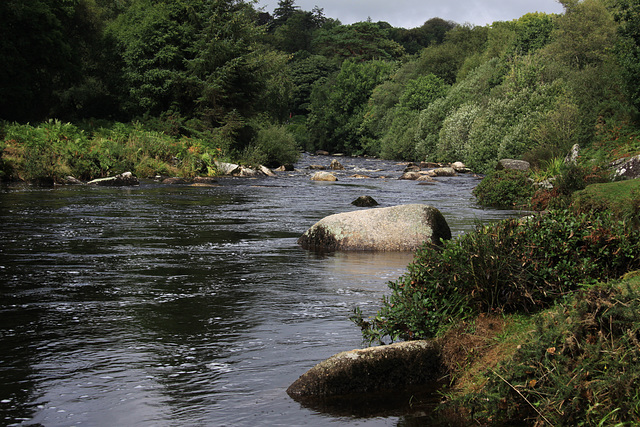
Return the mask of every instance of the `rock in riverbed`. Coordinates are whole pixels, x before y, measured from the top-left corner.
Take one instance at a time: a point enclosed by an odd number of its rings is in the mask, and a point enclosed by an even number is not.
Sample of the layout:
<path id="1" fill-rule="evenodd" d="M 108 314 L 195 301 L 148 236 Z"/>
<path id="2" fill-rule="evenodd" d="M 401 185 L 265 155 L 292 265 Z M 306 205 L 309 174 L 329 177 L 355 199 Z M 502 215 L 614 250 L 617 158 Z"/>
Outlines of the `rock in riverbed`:
<path id="1" fill-rule="evenodd" d="M 96 179 L 91 181 L 87 183 L 87 185 L 108 186 L 134 186 L 139 185 L 138 179 L 130 172 L 126 172 L 112 177 Z"/>
<path id="2" fill-rule="evenodd" d="M 324 251 L 347 250 L 398 251 L 409 251 L 416 250 L 426 242 L 439 245 L 441 239 L 451 239 L 450 229 L 445 219 L 438 209 L 424 204 L 411 204 L 383 208 L 374 208 L 331 215 L 322 219 L 310 228 L 299 238 L 298 242 L 303 248 Z"/>
<path id="3" fill-rule="evenodd" d="M 323 397 L 356 393 L 363 393 L 396 389 L 425 383 L 437 379 L 443 370 L 440 361 L 440 349 L 434 342 L 421 340 L 396 343 L 390 345 L 373 347 L 339 353 L 318 364 L 305 373 L 287 389 L 287 393 L 293 398 L 312 397 Z"/>

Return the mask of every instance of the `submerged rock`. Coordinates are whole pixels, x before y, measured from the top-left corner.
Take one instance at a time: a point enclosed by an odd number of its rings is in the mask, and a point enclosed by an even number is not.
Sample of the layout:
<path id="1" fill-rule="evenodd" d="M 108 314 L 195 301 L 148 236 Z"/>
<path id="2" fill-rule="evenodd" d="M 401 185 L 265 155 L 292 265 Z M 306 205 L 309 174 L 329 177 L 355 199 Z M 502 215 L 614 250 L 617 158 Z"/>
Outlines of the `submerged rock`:
<path id="1" fill-rule="evenodd" d="M 134 186 L 139 185 L 138 179 L 130 172 L 126 172 L 115 176 L 92 180 L 87 183 L 88 185 L 107 186 Z"/>
<path id="2" fill-rule="evenodd" d="M 287 389 L 287 393 L 294 398 L 299 398 L 311 396 L 320 397 L 389 390 L 426 383 L 437 379 L 442 372 L 439 346 L 431 341 L 420 340 L 396 343 L 391 345 L 372 347 L 339 353 L 318 364 L 302 375 Z"/>
<path id="3" fill-rule="evenodd" d="M 375 208 L 331 215 L 320 220 L 309 229 L 299 238 L 298 242 L 303 248 L 322 251 L 349 250 L 396 251 L 410 251 L 418 249 L 426 242 L 439 245 L 441 239 L 451 239 L 450 229 L 445 219 L 438 209 L 424 204 L 411 204 L 382 208 Z"/>
<path id="4" fill-rule="evenodd" d="M 162 184 L 173 185 L 185 184 L 189 183 L 184 179 L 179 177 L 170 177 L 163 180 L 162 179 Z"/>
<path id="5" fill-rule="evenodd" d="M 217 183 L 217 180 L 215 178 L 211 177 L 196 177 L 193 179 L 193 183 L 196 184 L 213 184 Z"/>
<path id="6" fill-rule="evenodd" d="M 83 185 L 84 183 L 78 179 L 72 176 L 66 176 L 62 181 L 63 184 L 66 185 Z"/>

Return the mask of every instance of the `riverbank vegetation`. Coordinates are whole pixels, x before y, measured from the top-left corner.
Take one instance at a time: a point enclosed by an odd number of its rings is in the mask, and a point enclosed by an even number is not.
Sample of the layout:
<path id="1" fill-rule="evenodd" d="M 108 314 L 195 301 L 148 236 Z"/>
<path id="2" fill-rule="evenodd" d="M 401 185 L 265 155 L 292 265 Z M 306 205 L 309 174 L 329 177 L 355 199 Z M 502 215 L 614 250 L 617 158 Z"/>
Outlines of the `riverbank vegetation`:
<path id="1" fill-rule="evenodd" d="M 434 17 L 414 29 L 395 28 L 385 22 L 363 22 L 347 25 L 324 15 L 322 9 L 302 10 L 291 0 L 281 0 L 272 13 L 255 9 L 252 3 L 236 0 L 125 1 L 69 0 L 57 2 L 8 0 L 0 5 L 5 24 L 0 31 L 0 56 L 5 64 L 0 75 L 2 135 L 0 170 L 4 179 L 33 179 L 31 158 L 19 158 L 25 140 L 9 137 L 5 131 L 19 124 L 47 128 L 50 118 L 80 128 L 91 141 L 94 129 L 131 126 L 181 145 L 180 151 L 189 151 L 192 141 L 209 151 L 200 153 L 246 163 L 258 162 L 283 163 L 297 150 L 322 150 L 395 159 L 445 162 L 462 161 L 479 173 L 491 172 L 499 158 L 525 158 L 539 171 L 578 142 L 584 154 L 603 161 L 613 153 L 622 156 L 640 152 L 637 122 L 640 41 L 636 0 L 562 0 L 564 14 L 529 13 L 511 22 L 497 22 L 483 27 L 457 24 Z M 195 173 L 192 167 L 166 161 L 161 154 L 149 153 L 145 174 L 172 172 Z M 90 165 L 83 173 L 105 174 L 103 164 Z M 208 166 L 194 169 L 199 173 L 209 172 Z M 39 134 L 26 128 L 17 133 Z M 134 163 L 147 158 L 143 155 L 131 159 Z M 20 46 L 30 46 L 26 56 Z"/>
<path id="2" fill-rule="evenodd" d="M 361 327 L 365 341 L 386 342 L 401 339 L 435 339 L 442 347 L 442 362 L 447 369 L 450 385 L 443 408 L 462 412 L 480 424 L 521 423 L 528 425 L 602 425 L 637 424 L 640 420 L 640 396 L 636 392 L 640 379 L 640 325 L 637 314 L 640 309 L 640 189 L 637 179 L 591 185 L 573 194 L 568 208 L 550 210 L 519 219 L 509 219 L 490 226 L 482 226 L 438 247 L 426 245 L 418 251 L 406 274 L 389 285 L 391 292 L 375 315 L 367 318 L 357 307 L 352 320 Z"/>

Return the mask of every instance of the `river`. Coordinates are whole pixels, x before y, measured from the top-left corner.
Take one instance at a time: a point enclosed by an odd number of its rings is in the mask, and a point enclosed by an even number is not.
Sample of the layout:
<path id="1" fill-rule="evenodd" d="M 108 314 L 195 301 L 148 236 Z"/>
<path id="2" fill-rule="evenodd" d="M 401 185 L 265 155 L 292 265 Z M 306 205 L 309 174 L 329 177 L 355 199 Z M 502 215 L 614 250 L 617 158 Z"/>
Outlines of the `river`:
<path id="1" fill-rule="evenodd" d="M 514 214 L 510 211 L 486 210 L 476 207 L 471 192 L 479 180 L 469 175 L 438 179 L 436 185 L 419 185 L 414 181 L 398 180 L 403 167 L 392 162 L 360 158 L 338 158 L 348 170 L 337 172 L 337 183 L 310 182 L 309 164 L 328 164 L 332 158 L 304 155 L 294 171 L 263 179 L 221 178 L 216 186 L 204 187 L 160 184 L 144 180 L 139 187 L 116 188 L 71 186 L 53 188 L 1 187 L 0 199 L 0 424 L 58 426 L 177 426 L 338 425 L 381 426 L 409 425 L 420 417 L 401 408 L 382 412 L 357 410 L 328 411 L 299 404 L 288 397 L 285 390 L 299 376 L 321 360 L 341 351 L 362 347 L 360 331 L 347 319 L 356 305 L 372 315 L 387 290 L 386 282 L 400 277 L 412 255 L 405 253 L 335 253 L 322 255 L 302 250 L 295 241 L 305 230 L 326 215 L 357 209 L 350 202 L 362 195 L 371 195 L 382 207 L 408 203 L 427 203 L 441 210 L 455 235 L 473 228 L 476 221 L 489 222 Z M 370 175 L 371 179 L 349 178 L 356 173 Z"/>

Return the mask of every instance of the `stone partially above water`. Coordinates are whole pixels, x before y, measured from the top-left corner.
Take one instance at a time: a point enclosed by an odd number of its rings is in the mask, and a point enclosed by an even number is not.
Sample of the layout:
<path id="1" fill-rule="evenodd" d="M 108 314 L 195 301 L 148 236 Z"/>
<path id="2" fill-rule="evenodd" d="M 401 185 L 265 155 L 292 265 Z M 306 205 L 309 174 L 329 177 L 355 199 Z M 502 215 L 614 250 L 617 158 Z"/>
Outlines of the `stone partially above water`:
<path id="1" fill-rule="evenodd" d="M 440 349 L 434 342 L 421 340 L 396 343 L 391 345 L 372 347 L 339 353 L 318 364 L 302 375 L 286 390 L 291 398 L 322 397 L 389 390 L 395 390 L 414 385 L 424 384 L 438 378 L 442 371 L 440 360 Z"/>
<path id="2" fill-rule="evenodd" d="M 336 176 L 331 173 L 327 172 L 316 172 L 311 178 L 312 181 L 325 181 L 330 182 L 337 181 L 337 180 Z"/>
<path id="3" fill-rule="evenodd" d="M 379 204 L 375 199 L 370 196 L 359 196 L 358 198 L 354 200 L 351 204 L 358 207 L 371 207 L 376 206 Z"/>
<path id="4" fill-rule="evenodd" d="M 126 173 L 119 174 L 113 177 L 103 178 L 93 180 L 88 182 L 87 185 L 108 186 L 134 186 L 139 185 L 138 179 L 130 172 L 124 172 Z"/>
<path id="5" fill-rule="evenodd" d="M 383 208 L 377 208 L 354 211 L 331 215 L 320 220 L 309 229 L 299 238 L 298 243 L 305 249 L 324 251 L 348 250 L 373 251 L 412 251 L 417 249 L 425 243 L 439 244 L 441 239 L 451 239 L 450 229 L 445 219 L 438 209 L 424 204 L 410 204 Z"/>

